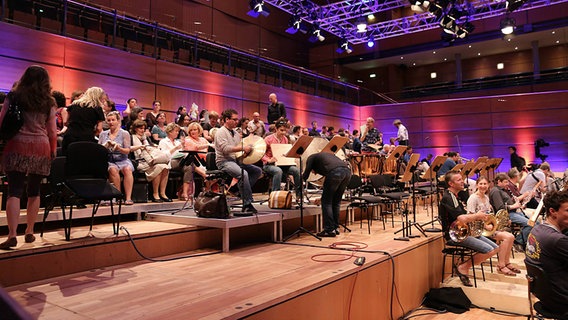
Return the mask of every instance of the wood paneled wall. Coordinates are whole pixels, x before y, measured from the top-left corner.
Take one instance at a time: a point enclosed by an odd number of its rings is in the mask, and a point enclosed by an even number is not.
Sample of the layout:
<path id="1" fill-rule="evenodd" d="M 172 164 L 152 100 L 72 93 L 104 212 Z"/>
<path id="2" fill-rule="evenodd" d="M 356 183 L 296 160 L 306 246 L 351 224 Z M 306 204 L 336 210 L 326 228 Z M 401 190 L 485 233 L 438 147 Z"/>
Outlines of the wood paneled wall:
<path id="1" fill-rule="evenodd" d="M 307 94 L 284 89 L 163 61 L 118 50 L 0 22 L 0 32 L 5 35 L 3 44 L 0 48 L 0 70 L 3 76 L 0 80 L 0 88 L 7 91 L 30 64 L 40 64 L 46 67 L 51 75 L 53 88 L 63 92 L 69 97 L 73 91 L 94 86 L 101 86 L 117 104 L 125 105 L 127 98 L 136 97 L 142 107 L 149 108 L 153 100 L 158 99 L 162 101 L 162 108 L 173 114 L 179 105 L 190 105 L 195 102 L 201 109 L 220 111 L 229 108 L 235 108 L 241 115 L 250 116 L 257 110 L 266 120 L 266 107 L 270 92 L 277 93 L 279 100 L 285 103 L 292 123 L 307 126 L 313 120 L 338 128 L 358 121 L 358 107 L 325 99 Z M 167 115 L 167 121 L 173 119 L 173 115 Z"/>
<path id="2" fill-rule="evenodd" d="M 540 159 L 535 159 L 534 141 L 541 138 L 550 143 L 550 147 L 541 149 L 541 153 L 549 155 L 547 160 L 551 165 L 553 171 L 564 171 L 568 166 L 568 144 L 565 137 L 568 127 L 568 89 L 552 92 L 493 96 L 446 100 L 428 101 L 390 105 L 368 106 L 361 107 L 361 119 L 371 116 L 375 118 L 377 127 L 384 132 L 385 139 L 396 136 L 396 129 L 391 122 L 399 117 L 409 130 L 411 144 L 422 157 L 429 153 L 440 155 L 447 151 L 461 151 L 461 155 L 466 158 L 476 158 L 482 155 L 505 158 L 499 171 L 506 171 L 510 166 L 508 146 L 516 146 L 519 154 L 529 162 L 541 163 Z"/>

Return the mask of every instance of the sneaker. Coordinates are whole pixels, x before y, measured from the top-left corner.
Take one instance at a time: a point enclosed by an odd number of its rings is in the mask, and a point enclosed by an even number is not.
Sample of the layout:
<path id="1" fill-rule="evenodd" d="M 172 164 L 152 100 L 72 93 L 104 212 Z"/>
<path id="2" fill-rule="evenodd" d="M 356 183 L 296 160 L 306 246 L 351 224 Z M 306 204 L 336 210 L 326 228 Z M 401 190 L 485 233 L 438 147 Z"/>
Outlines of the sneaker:
<path id="1" fill-rule="evenodd" d="M 325 231 L 322 231 L 318 233 L 317 234 L 318 237 L 336 237 L 336 233 L 333 231 L 329 232 L 324 230 Z"/>
<path id="2" fill-rule="evenodd" d="M 242 212 L 247 213 L 256 213 L 258 212 L 256 208 L 251 204 L 244 206 Z"/>

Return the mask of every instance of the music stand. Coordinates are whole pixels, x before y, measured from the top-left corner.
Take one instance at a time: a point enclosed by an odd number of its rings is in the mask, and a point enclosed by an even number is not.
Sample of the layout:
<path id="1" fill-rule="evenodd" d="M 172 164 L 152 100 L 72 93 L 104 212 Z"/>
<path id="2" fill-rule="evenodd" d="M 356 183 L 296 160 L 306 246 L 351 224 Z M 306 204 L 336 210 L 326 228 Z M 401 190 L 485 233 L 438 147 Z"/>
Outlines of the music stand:
<path id="1" fill-rule="evenodd" d="M 430 189 L 431 195 L 434 191 L 434 187 L 433 182 L 435 181 L 437 182 L 437 173 L 443 164 L 447 160 L 448 156 L 437 156 L 432 163 L 432 164 L 426 172 L 421 178 L 430 181 Z M 432 201 L 431 200 L 432 214 L 432 218 L 430 222 L 420 225 L 422 227 L 428 224 L 432 224 L 430 228 L 424 228 L 424 231 L 429 232 L 441 232 L 442 230 L 434 227 L 434 220 L 438 221 L 438 217 L 434 218 Z M 438 182 L 436 184 L 436 200 L 438 204 L 440 200 L 439 195 Z"/>
<path id="2" fill-rule="evenodd" d="M 415 187 L 415 180 L 414 175 L 420 155 L 415 153 L 414 152 L 411 156 L 406 168 L 401 182 L 411 182 L 411 193 L 413 204 L 413 221 L 410 221 L 408 216 L 409 214 L 407 209 L 405 215 L 405 222 L 403 221 L 401 229 L 395 232 L 395 234 L 402 231 L 402 237 L 394 238 L 394 240 L 409 241 L 409 238 L 421 237 L 418 235 L 412 235 L 412 226 L 416 227 L 423 235 L 427 237 L 423 229 L 416 221 L 416 210 Z"/>
<path id="3" fill-rule="evenodd" d="M 407 146 L 403 145 L 399 145 L 395 147 L 395 148 L 389 155 L 385 160 L 385 163 L 388 163 L 390 161 L 397 161 L 396 171 L 395 176 L 398 177 L 399 175 L 400 169 L 400 165 L 402 158 L 402 156 L 407 149 Z"/>
<path id="4" fill-rule="evenodd" d="M 297 140 L 292 147 L 284 156 L 292 158 L 300 158 L 307 148 L 310 145 L 314 138 L 310 136 L 303 135 Z M 300 210 L 300 225 L 297 230 L 282 240 L 285 242 L 295 235 L 299 235 L 303 232 L 307 233 L 312 236 L 321 241 L 322 239 L 318 236 L 306 229 L 303 225 L 304 216 L 303 213 L 303 201 L 304 185 L 303 180 L 301 186 L 301 191 L 299 204 Z M 301 158 L 300 161 L 300 173 L 303 174 L 303 168 Z"/>
<path id="5" fill-rule="evenodd" d="M 467 179 L 473 170 L 475 165 L 475 162 L 471 160 L 465 164 L 460 172 L 461 173 L 463 178 L 466 179 Z"/>
<path id="6" fill-rule="evenodd" d="M 326 152 L 335 154 L 336 153 L 350 140 L 346 137 L 344 137 L 336 135 L 329 141 L 321 151 L 322 152 Z"/>

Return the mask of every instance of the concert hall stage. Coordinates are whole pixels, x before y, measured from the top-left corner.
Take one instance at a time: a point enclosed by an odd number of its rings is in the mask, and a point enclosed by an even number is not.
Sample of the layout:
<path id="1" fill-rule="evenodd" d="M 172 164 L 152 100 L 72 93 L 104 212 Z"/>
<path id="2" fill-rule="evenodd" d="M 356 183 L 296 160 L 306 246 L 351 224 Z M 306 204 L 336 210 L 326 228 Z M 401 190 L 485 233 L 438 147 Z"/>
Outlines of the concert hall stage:
<path id="1" fill-rule="evenodd" d="M 395 229 L 389 226 L 383 231 L 382 223 L 374 221 L 369 235 L 365 220 L 361 229 L 358 221 L 350 226 L 352 232 L 342 232 L 338 237 L 319 240 L 305 233 L 284 243 L 277 241 L 299 227 L 299 210 L 270 210 L 258 204 L 258 217 L 246 217 L 231 223 L 230 250 L 221 251 L 225 242 L 222 225 L 205 226 L 193 217 L 193 210 L 187 210 L 171 215 L 169 211 L 144 213 L 145 220 L 125 221 L 122 225 L 128 230 L 141 253 L 154 259 L 180 258 L 172 261 L 153 262 L 139 258 L 124 229 L 115 237 L 109 224 L 95 225 L 93 232 L 88 233 L 88 226 L 73 228 L 71 242 L 65 242 L 62 230 L 51 231 L 33 244 L 20 244 L 16 250 L 0 252 L 1 284 L 33 317 L 47 319 L 130 319 L 134 318 L 201 319 L 242 318 L 257 319 L 384 319 L 396 318 L 419 305 L 428 289 L 440 286 L 443 243 L 439 232 L 406 241 L 396 241 L 394 232 L 400 227 L 400 217 L 395 217 Z M 316 230 L 318 206 L 308 205 L 305 211 L 305 225 L 311 230 Z M 367 247 L 358 252 L 330 249 L 331 245 L 346 248 L 356 245 Z M 360 268 L 353 263 L 357 255 L 367 259 Z M 187 258 L 180 257 L 195 254 L 201 255 Z"/>

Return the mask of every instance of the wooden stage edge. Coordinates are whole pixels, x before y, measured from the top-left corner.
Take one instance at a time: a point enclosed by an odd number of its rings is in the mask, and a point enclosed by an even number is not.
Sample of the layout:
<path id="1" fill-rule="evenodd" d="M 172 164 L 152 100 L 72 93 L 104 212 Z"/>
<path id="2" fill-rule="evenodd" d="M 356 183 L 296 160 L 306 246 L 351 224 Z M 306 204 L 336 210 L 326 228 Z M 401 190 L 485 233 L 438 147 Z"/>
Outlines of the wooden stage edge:
<path id="1" fill-rule="evenodd" d="M 382 231 L 382 223 L 374 223 L 370 235 L 365 226 L 351 225 L 353 232 L 320 241 L 306 234 L 292 239 L 287 243 L 241 243 L 229 252 L 164 262 L 137 261 L 110 267 L 96 267 L 98 260 L 123 257 L 128 261 L 136 253 L 127 239 L 108 242 L 102 234 L 94 234 L 100 243 L 94 246 L 91 239 L 85 239 L 84 245 L 74 249 L 61 249 L 50 254 L 43 252 L 43 263 L 36 261 L 26 272 L 42 273 L 44 269 L 61 268 L 61 264 L 82 264 L 85 259 L 94 266 L 92 270 L 67 274 L 6 287 L 7 291 L 36 318 L 43 319 L 63 318 L 68 319 L 153 319 L 157 318 L 180 319 L 289 319 L 294 318 L 317 319 L 385 319 L 396 318 L 420 304 L 425 293 L 431 288 L 440 286 L 443 242 L 439 232 L 407 241 L 394 241 L 394 227 Z M 209 238 L 218 238 L 221 230 L 208 228 L 202 229 L 193 227 L 194 232 L 180 232 L 180 225 L 155 221 L 130 221 L 123 224 L 130 230 L 144 254 L 153 257 L 170 254 L 181 255 L 172 248 L 186 245 L 193 240 L 195 249 L 204 248 L 219 241 L 215 240 L 204 241 L 202 237 L 194 237 L 200 232 L 209 232 Z M 0 259 L 2 270 L 10 271 L 1 276 L 3 282 L 18 269 L 20 263 L 32 263 L 31 255 L 17 259 Z M 369 246 L 352 254 L 367 258 L 363 266 L 356 266 L 350 252 L 330 249 L 331 244 L 349 247 L 345 242 Z M 154 237 L 145 237 L 142 230 L 152 228 Z M 105 225 L 93 232 L 108 232 L 111 226 Z M 331 262 L 313 261 L 318 260 L 343 260 Z M 17 265 L 10 265 L 10 260 L 18 261 Z M 51 236 L 62 238 L 60 233 Z M 75 232 L 86 232 L 79 228 Z M 393 283 L 396 289 L 393 297 Z M 59 261 L 55 265 L 49 261 Z M 391 258 L 382 251 L 390 253 Z M 52 255 L 61 255 L 54 259 Z"/>

